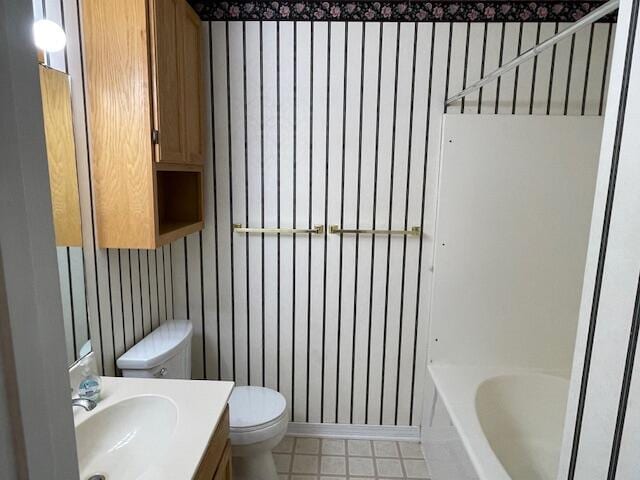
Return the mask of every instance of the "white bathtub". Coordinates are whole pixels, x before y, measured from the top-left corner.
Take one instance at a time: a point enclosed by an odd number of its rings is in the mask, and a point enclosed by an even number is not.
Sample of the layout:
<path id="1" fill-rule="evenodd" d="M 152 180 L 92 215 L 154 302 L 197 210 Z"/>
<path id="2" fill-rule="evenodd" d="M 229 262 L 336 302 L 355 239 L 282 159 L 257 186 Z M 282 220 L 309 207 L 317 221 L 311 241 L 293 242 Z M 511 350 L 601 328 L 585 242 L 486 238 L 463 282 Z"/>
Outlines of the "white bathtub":
<path id="1" fill-rule="evenodd" d="M 557 471 L 569 382 L 564 376 L 545 373 L 511 369 L 431 366 L 430 370 L 438 391 L 460 436 L 480 480 L 555 480 Z"/>

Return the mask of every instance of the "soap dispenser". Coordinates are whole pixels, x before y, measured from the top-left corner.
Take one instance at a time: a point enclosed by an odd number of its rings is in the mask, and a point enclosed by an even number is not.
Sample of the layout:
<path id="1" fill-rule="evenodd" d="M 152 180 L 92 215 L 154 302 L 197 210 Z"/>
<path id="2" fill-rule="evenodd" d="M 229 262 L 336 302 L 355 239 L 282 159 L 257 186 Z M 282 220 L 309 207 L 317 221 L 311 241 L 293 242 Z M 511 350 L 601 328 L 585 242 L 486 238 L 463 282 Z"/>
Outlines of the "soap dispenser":
<path id="1" fill-rule="evenodd" d="M 100 398 L 101 386 L 101 378 L 93 373 L 91 366 L 91 363 L 87 357 L 80 362 L 82 374 L 82 379 L 78 387 L 78 395 L 82 398 L 86 398 L 95 402 L 98 402 Z"/>

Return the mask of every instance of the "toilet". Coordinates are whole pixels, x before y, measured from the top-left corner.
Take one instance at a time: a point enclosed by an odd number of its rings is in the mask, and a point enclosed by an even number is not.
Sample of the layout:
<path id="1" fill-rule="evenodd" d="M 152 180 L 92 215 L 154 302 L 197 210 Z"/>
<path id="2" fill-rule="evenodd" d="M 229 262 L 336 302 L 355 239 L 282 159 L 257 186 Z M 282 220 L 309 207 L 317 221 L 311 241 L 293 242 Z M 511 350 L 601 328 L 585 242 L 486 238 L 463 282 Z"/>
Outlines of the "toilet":
<path id="1" fill-rule="evenodd" d="M 279 444 L 286 432 L 288 421 L 288 415 L 286 407 L 286 399 L 278 392 L 268 388 L 253 386 L 239 386 L 234 388 L 229 401 L 230 429 L 230 438 L 232 447 L 233 473 L 234 480 L 277 480 L 278 476 L 272 454 L 273 448 Z"/>
<path id="2" fill-rule="evenodd" d="M 230 440 L 232 447 L 234 480 L 278 480 L 272 453 L 272 449 L 279 444 L 286 432 L 288 417 L 285 398 L 278 392 L 268 388 L 252 386 L 239 386 L 234 388 L 229 401 Z M 124 377 L 180 379 L 191 379 L 191 339 L 193 334 L 192 323 L 188 320 L 174 320 L 166 322 L 148 335 L 117 359 L 117 365 Z"/>

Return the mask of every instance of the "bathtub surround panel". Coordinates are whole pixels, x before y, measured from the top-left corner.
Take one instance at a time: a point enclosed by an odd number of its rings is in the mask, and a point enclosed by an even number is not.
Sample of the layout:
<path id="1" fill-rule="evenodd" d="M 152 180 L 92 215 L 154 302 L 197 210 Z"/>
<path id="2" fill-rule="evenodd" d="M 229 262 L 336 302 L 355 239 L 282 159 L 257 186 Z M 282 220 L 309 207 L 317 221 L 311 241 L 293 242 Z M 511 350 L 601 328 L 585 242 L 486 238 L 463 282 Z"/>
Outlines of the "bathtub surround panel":
<path id="1" fill-rule="evenodd" d="M 531 368 L 569 372 L 575 336 L 600 145 L 603 118 L 595 116 L 521 116 L 515 119 L 508 115 L 448 115 L 444 117 L 434 270 L 434 280 L 429 347 L 429 365 L 442 364 Z"/>
<path id="2" fill-rule="evenodd" d="M 640 435 L 640 419 L 638 412 L 640 393 L 637 373 L 638 297 L 638 279 L 640 268 L 640 228 L 638 224 L 640 199 L 637 187 L 640 175 L 637 159 L 640 104 L 639 89 L 640 1 L 622 2 L 619 14 L 621 19 L 615 42 L 609 104 L 606 116 L 585 276 L 565 428 L 563 453 L 560 464 L 560 477 L 570 479 L 633 478 L 640 469 L 637 452 Z"/>

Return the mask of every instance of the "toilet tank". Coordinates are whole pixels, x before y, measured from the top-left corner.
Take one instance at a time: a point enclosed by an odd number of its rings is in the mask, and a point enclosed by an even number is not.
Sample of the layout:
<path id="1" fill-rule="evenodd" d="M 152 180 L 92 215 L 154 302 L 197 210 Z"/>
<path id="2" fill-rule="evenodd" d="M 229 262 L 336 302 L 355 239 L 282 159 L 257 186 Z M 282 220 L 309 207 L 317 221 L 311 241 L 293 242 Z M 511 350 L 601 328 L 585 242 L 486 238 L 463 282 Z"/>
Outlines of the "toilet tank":
<path id="1" fill-rule="evenodd" d="M 124 377 L 186 379 L 191 379 L 191 348 L 192 326 L 190 320 L 175 320 L 166 322 L 153 331 L 120 357 L 116 362 Z"/>

